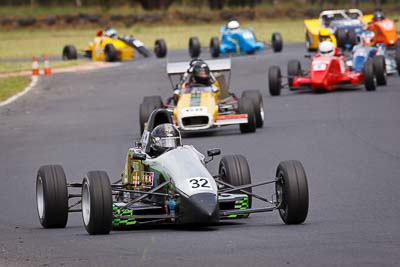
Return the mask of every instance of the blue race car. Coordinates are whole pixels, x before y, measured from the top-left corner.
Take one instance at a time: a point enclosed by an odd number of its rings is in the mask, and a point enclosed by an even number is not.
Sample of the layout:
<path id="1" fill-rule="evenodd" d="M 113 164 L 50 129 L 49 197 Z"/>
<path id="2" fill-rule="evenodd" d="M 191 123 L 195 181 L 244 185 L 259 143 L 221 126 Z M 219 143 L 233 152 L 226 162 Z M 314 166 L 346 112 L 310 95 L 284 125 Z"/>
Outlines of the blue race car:
<path id="1" fill-rule="evenodd" d="M 375 44 L 374 37 L 374 32 L 366 31 L 361 34 L 361 43 L 353 47 L 352 56 L 347 62 L 347 65 L 352 68 L 356 72 L 362 72 L 366 61 L 372 60 L 377 81 L 378 85 L 386 85 L 386 74 L 394 74 L 400 71 L 400 50 L 396 50 L 395 55 L 390 54 L 387 50 L 384 44 L 380 43 Z"/>
<path id="2" fill-rule="evenodd" d="M 265 42 L 258 42 L 253 31 L 251 28 L 247 29 L 240 29 L 240 24 L 234 20 L 229 22 L 226 26 L 222 26 L 220 29 L 220 34 L 221 38 L 216 37 L 212 37 L 210 43 L 210 51 L 212 57 L 217 57 L 221 54 L 243 54 L 241 53 L 252 54 L 257 51 L 261 51 L 265 49 Z M 192 58 L 195 58 L 199 56 L 201 50 L 200 43 L 197 37 L 192 37 L 189 41 L 189 53 Z M 283 45 L 283 41 L 282 37 L 280 33 L 273 33 L 271 42 L 272 44 L 272 48 L 274 52 L 281 52 Z"/>

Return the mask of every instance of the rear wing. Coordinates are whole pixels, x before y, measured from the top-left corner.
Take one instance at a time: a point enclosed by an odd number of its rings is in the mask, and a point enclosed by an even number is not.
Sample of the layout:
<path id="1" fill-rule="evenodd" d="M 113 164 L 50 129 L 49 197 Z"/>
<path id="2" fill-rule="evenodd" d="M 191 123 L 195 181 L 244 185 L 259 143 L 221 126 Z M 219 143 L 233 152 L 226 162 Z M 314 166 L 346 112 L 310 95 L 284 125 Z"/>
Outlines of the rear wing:
<path id="1" fill-rule="evenodd" d="M 211 72 L 222 71 L 229 71 L 231 68 L 231 61 L 230 57 L 225 59 L 204 60 L 209 67 Z M 167 64 L 167 74 L 170 75 L 174 75 L 183 74 L 188 70 L 190 66 L 190 62 L 170 62 L 168 63 Z"/>

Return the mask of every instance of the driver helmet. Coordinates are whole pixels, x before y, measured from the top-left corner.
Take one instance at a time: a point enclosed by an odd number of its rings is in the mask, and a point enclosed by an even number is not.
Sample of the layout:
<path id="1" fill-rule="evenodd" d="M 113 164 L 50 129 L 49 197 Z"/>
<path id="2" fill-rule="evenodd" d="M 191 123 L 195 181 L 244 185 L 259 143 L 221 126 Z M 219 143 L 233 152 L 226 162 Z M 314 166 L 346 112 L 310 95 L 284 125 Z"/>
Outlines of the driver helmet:
<path id="1" fill-rule="evenodd" d="M 330 41 L 324 41 L 319 44 L 319 51 L 322 56 L 334 56 L 335 52 L 335 48 L 334 44 Z"/>
<path id="2" fill-rule="evenodd" d="M 150 147 L 152 152 L 154 156 L 158 156 L 169 150 L 171 150 L 179 146 L 182 146 L 181 137 L 179 130 L 173 125 L 169 123 L 165 123 L 157 126 L 151 131 L 150 136 Z"/>
<path id="3" fill-rule="evenodd" d="M 113 28 L 106 28 L 104 32 L 104 35 L 110 37 L 114 38 L 115 37 L 117 36 L 117 31 Z"/>
<path id="4" fill-rule="evenodd" d="M 375 45 L 375 36 L 374 32 L 370 31 L 366 31 L 361 34 L 362 45 L 363 44 L 365 46 L 371 46 Z"/>
<path id="5" fill-rule="evenodd" d="M 232 20 L 228 22 L 227 27 L 230 30 L 236 30 L 240 28 L 240 25 L 238 21 L 236 20 Z"/>
<path id="6" fill-rule="evenodd" d="M 203 84 L 207 86 L 211 85 L 210 84 L 210 70 L 208 66 L 204 61 L 200 60 L 193 65 L 193 70 L 192 75 L 195 83 Z"/>
<path id="7" fill-rule="evenodd" d="M 319 38 L 320 42 L 326 41 L 327 40 L 331 41 L 331 34 L 329 29 L 325 28 L 324 28 L 319 31 Z"/>
<path id="8" fill-rule="evenodd" d="M 374 10 L 373 16 L 373 20 L 375 21 L 379 21 L 385 19 L 384 12 L 380 10 L 376 10 L 375 12 Z"/>

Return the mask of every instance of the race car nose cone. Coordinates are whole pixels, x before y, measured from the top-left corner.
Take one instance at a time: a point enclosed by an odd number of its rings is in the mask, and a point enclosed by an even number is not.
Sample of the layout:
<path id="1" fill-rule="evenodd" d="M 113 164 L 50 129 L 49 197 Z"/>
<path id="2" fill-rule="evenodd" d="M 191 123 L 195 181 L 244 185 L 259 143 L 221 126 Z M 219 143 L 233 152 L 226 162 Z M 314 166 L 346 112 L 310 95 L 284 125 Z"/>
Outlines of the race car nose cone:
<path id="1" fill-rule="evenodd" d="M 214 194 L 206 193 L 200 193 L 202 194 L 197 194 L 190 197 L 190 199 L 200 212 L 207 216 L 212 216 L 215 211 L 217 205 L 217 201 L 215 196 Z"/>
<path id="2" fill-rule="evenodd" d="M 217 198 L 215 194 L 211 193 L 199 193 L 186 198 L 182 199 L 180 210 L 181 209 L 184 215 L 179 218 L 182 223 L 195 224 L 203 224 L 214 223 L 219 221 L 219 208 Z"/>

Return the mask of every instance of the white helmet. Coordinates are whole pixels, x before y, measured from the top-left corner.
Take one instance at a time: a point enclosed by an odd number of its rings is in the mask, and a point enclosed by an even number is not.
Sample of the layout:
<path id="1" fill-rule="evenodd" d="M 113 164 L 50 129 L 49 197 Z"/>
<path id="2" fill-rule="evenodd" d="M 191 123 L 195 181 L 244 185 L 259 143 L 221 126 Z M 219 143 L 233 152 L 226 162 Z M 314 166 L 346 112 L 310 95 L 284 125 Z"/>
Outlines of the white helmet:
<path id="1" fill-rule="evenodd" d="M 330 41 L 324 41 L 319 44 L 319 51 L 321 55 L 326 56 L 333 56 L 335 53 L 335 48 L 334 44 Z"/>
<path id="2" fill-rule="evenodd" d="M 240 28 L 240 26 L 239 22 L 235 20 L 232 20 L 228 22 L 227 26 L 229 30 L 235 30 Z"/>

